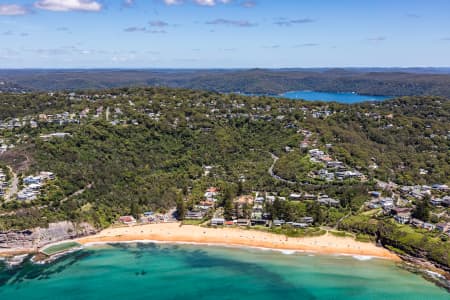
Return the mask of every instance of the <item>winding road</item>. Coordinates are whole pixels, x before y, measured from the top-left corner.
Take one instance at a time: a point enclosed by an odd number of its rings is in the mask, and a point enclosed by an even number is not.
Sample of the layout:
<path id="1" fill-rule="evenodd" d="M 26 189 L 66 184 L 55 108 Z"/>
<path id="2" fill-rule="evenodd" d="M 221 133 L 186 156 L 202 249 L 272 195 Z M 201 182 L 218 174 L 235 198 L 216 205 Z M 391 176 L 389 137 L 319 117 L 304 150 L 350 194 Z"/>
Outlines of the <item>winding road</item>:
<path id="1" fill-rule="evenodd" d="M 61 203 L 65 202 L 69 199 L 78 195 L 83 194 L 86 189 L 90 189 L 92 187 L 92 183 L 89 184 L 85 187 L 64 198 L 59 202 Z"/>
<path id="2" fill-rule="evenodd" d="M 276 154 L 270 153 L 273 160 L 273 162 L 269 169 L 268 168 L 268 172 L 270 176 L 278 181 L 279 181 L 290 184 L 296 184 L 296 182 L 287 180 L 275 174 L 273 170 L 276 163 L 279 159 L 280 158 L 275 155 Z"/>
<path id="3" fill-rule="evenodd" d="M 12 168 L 8 166 L 8 168 L 10 172 L 13 176 L 11 186 L 5 195 L 5 201 L 9 201 L 18 191 L 18 184 L 19 182 L 17 174 L 14 172 L 13 172 Z"/>

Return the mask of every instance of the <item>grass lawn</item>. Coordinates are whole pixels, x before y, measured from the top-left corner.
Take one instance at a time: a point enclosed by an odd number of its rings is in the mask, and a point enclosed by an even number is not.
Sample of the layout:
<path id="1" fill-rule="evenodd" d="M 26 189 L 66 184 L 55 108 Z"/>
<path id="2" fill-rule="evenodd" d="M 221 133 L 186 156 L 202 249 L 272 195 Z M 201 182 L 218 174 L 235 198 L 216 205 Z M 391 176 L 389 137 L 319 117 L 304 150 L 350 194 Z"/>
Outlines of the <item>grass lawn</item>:
<path id="1" fill-rule="evenodd" d="M 362 215 L 369 216 L 373 216 L 377 214 L 382 210 L 378 208 L 379 209 L 375 209 L 371 210 L 361 213 Z"/>
<path id="2" fill-rule="evenodd" d="M 200 225 L 206 222 L 208 220 L 203 219 L 201 220 L 184 220 L 182 221 L 182 225 Z"/>
<path id="3" fill-rule="evenodd" d="M 343 231 L 337 231 L 331 230 L 327 232 L 331 233 L 329 234 L 339 237 L 350 237 L 354 238 L 355 236 L 355 235 L 349 232 Z"/>

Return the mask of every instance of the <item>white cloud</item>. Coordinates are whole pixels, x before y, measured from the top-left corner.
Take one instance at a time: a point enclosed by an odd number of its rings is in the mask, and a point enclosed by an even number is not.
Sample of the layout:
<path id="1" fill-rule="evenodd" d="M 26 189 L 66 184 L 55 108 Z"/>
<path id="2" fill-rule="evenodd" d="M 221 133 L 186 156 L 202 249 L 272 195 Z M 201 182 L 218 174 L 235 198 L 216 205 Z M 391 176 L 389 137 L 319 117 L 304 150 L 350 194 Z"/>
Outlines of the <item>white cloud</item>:
<path id="1" fill-rule="evenodd" d="M 219 3 L 227 4 L 231 2 L 231 0 L 194 0 L 194 2 L 200 5 L 207 6 L 214 6 Z"/>
<path id="2" fill-rule="evenodd" d="M 224 19 L 220 18 L 210 21 L 206 22 L 206 24 L 211 25 L 226 25 L 240 27 L 253 27 L 258 25 L 255 23 L 251 23 L 250 21 L 246 20 L 236 20 Z"/>
<path id="3" fill-rule="evenodd" d="M 17 15 L 23 15 L 27 13 L 27 9 L 22 6 L 14 4 L 0 4 L 0 15 L 12 16 Z"/>
<path id="4" fill-rule="evenodd" d="M 200 5 L 207 6 L 212 6 L 216 5 L 215 0 L 195 0 L 196 3 Z"/>
<path id="5" fill-rule="evenodd" d="M 164 0 L 164 3 L 167 5 L 174 5 L 181 4 L 184 2 L 181 0 Z"/>
<path id="6" fill-rule="evenodd" d="M 102 9 L 102 5 L 96 1 L 90 0 L 40 0 L 35 3 L 35 7 L 46 10 L 63 12 L 70 11 L 99 11 Z"/>

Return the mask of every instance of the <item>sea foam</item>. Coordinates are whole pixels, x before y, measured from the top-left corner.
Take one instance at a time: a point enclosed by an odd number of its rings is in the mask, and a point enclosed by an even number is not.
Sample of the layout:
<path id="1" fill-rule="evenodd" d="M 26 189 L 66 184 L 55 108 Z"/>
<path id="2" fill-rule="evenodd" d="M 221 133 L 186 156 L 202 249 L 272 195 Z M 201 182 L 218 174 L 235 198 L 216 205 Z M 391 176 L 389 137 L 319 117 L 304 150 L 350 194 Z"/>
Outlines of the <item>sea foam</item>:
<path id="1" fill-rule="evenodd" d="M 355 256 L 351 256 L 355 259 L 361 261 L 367 261 L 373 259 L 373 257 L 371 256 L 357 255 L 353 255 Z"/>

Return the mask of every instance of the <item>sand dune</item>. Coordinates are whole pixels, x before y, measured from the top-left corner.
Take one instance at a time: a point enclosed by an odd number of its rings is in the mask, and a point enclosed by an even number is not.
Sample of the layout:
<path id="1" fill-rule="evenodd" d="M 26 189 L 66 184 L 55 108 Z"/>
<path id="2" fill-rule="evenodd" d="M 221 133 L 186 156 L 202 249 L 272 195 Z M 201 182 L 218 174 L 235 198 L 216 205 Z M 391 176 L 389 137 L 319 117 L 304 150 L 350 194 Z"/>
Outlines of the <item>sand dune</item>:
<path id="1" fill-rule="evenodd" d="M 352 255 L 369 256 L 393 260 L 400 260 L 396 255 L 383 248 L 377 246 L 371 243 L 357 242 L 353 238 L 345 237 L 339 237 L 329 234 L 317 237 L 297 238 L 288 238 L 284 236 L 259 231 L 234 228 L 206 228 L 198 226 L 186 225 L 181 226 L 180 223 L 166 223 L 162 224 L 153 224 L 128 227 L 108 228 L 93 236 L 77 239 L 78 242 L 85 245 L 90 243 L 109 242 L 120 242 L 144 240 L 151 241 L 169 242 L 192 243 L 255 247 L 312 252 L 324 254 L 343 254 Z"/>

